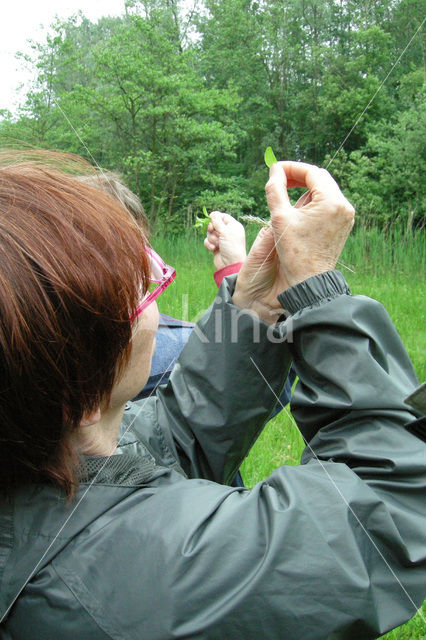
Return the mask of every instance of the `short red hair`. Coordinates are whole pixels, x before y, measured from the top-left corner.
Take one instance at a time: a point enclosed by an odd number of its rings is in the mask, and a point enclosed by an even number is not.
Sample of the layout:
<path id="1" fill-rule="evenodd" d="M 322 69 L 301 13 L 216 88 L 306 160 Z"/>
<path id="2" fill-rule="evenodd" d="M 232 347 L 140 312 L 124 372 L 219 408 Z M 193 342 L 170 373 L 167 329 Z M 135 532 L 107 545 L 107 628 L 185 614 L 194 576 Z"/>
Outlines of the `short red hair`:
<path id="1" fill-rule="evenodd" d="M 6 494 L 26 482 L 54 481 L 62 486 L 69 498 L 77 486 L 77 461 L 68 444 L 70 432 L 78 427 L 84 413 L 90 412 L 109 396 L 122 367 L 130 355 L 131 326 L 130 317 L 148 286 L 149 266 L 145 250 L 146 238 L 124 207 L 110 195 L 78 181 L 73 175 L 47 165 L 68 166 L 70 158 L 79 166 L 79 158 L 66 155 L 44 153 L 35 162 L 21 161 L 13 153 L 5 152 L 0 159 L 0 275 L 0 482 Z M 87 164 L 82 160 L 82 172 L 87 173 Z"/>

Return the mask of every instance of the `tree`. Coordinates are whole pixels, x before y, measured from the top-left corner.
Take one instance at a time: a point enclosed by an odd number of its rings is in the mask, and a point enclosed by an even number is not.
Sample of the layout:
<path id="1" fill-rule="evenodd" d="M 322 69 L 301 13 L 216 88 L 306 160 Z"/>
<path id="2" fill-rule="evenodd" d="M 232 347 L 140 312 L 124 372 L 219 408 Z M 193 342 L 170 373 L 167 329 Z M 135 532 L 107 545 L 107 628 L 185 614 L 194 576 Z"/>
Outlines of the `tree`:
<path id="1" fill-rule="evenodd" d="M 293 158 L 329 167 L 353 196 L 366 221 L 370 212 L 382 223 L 411 211 L 416 222 L 423 214 L 418 185 L 422 177 L 419 171 L 421 128 L 424 115 L 419 96 L 423 76 L 424 48 L 419 26 L 419 0 L 361 0 L 198 0 L 190 11 L 182 0 L 128 0 L 123 18 L 102 18 L 95 25 L 80 14 L 63 23 L 57 21 L 54 32 L 44 43 L 34 44 L 36 80 L 16 121 L 4 113 L 0 128 L 1 139 L 79 152 L 103 166 L 120 171 L 144 202 L 154 227 L 176 231 L 191 223 L 200 207 L 228 209 L 233 214 L 252 212 L 266 214 L 264 184 L 267 175 L 263 161 L 264 149 L 270 144 L 280 159 Z M 385 177 L 387 165 L 405 177 L 398 186 Z"/>

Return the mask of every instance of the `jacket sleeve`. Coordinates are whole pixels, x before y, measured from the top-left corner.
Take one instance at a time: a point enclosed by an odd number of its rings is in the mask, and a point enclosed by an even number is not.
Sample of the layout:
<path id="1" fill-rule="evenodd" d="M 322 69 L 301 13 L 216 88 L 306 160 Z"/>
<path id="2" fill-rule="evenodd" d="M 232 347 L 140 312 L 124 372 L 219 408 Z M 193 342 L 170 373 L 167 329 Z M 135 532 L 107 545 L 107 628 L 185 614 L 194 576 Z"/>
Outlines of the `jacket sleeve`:
<path id="1" fill-rule="evenodd" d="M 426 595 L 425 492 L 426 487 L 425 444 L 403 427 L 414 416 L 402 400 L 416 384 L 413 369 L 393 325 L 380 304 L 362 296 L 351 296 L 341 274 L 333 272 L 312 278 L 287 291 L 280 299 L 291 315 L 280 329 L 287 343 L 241 341 L 242 355 L 231 341 L 232 360 L 222 373 L 225 385 L 235 384 L 235 371 L 243 371 L 242 384 L 251 379 L 252 390 L 235 409 L 253 438 L 267 414 L 269 401 L 261 386 L 255 394 L 256 375 L 278 393 L 283 370 L 278 361 L 291 349 L 300 379 L 292 410 L 308 444 L 299 466 L 282 466 L 250 491 L 226 486 L 164 470 L 164 475 L 127 495 L 111 511 L 113 518 L 99 518 L 90 534 L 86 532 L 48 567 L 86 609 L 111 638 L 179 638 L 253 640 L 359 640 L 370 640 L 412 617 Z M 174 384 L 158 401 L 160 419 L 170 419 L 183 456 L 188 456 L 188 469 L 224 469 L 221 457 L 235 459 L 234 446 L 247 443 L 221 394 L 210 413 L 206 409 L 209 379 L 202 366 L 212 367 L 213 354 L 204 351 L 195 365 L 195 346 L 190 345 L 180 366 L 194 367 L 190 378 L 178 370 Z M 202 326 L 215 325 L 214 311 L 230 304 L 216 301 Z M 237 434 L 228 435 L 220 415 L 225 412 Z M 200 396 L 192 376 L 197 371 L 202 383 Z M 219 367 L 227 363 L 226 354 L 219 349 Z M 263 375 L 247 365 L 252 356 Z M 40 588 L 53 577 L 39 574 Z M 95 503 L 100 502 L 99 493 L 111 489 L 100 485 Z M 214 379 L 213 404 L 220 380 Z M 58 607 L 51 606 L 57 627 Z M 172 392 L 185 398 L 181 406 Z M 209 440 L 214 450 L 211 458 L 208 452 Z"/>
<path id="2" fill-rule="evenodd" d="M 360 296 L 351 296 L 340 272 L 330 272 L 308 280 L 294 291 L 280 295 L 281 303 L 289 308 L 292 338 L 289 342 L 299 380 L 291 406 L 295 419 L 307 445 L 302 457 L 302 463 L 319 463 L 322 459 L 344 463 L 379 493 L 386 492 L 388 498 L 395 501 L 395 486 L 401 476 L 400 491 L 406 485 L 403 476 L 424 480 L 425 447 L 423 441 L 409 437 L 404 426 L 417 418 L 416 413 L 404 400 L 416 387 L 418 383 L 413 367 L 397 332 L 383 306 L 376 301 Z M 407 445 L 417 445 L 418 454 L 413 456 Z M 406 503 L 410 507 L 410 494 L 407 490 Z"/>
<path id="3" fill-rule="evenodd" d="M 291 363 L 291 357 L 284 335 L 247 312 L 236 307 L 231 300 L 236 278 L 226 278 L 223 283 L 214 302 L 195 328 L 175 365 L 167 386 L 158 389 L 157 398 L 152 398 L 144 412 L 148 419 L 155 421 L 163 432 L 171 432 L 181 466 L 189 477 L 201 477 L 225 484 L 232 479 L 269 417 L 285 383 Z M 267 383 L 257 375 L 254 362 L 263 362 Z"/>
<path id="4" fill-rule="evenodd" d="M 179 558 L 170 578 L 185 613 L 174 607 L 174 625 L 190 634 L 201 628 L 210 630 L 200 637 L 345 639 L 374 638 L 412 617 L 426 596 L 426 552 L 425 519 L 426 471 L 425 444 L 403 427 L 415 417 L 403 399 L 417 384 L 414 371 L 395 328 L 380 303 L 361 296 L 352 296 L 341 274 L 333 272 L 312 278 L 286 292 L 280 300 L 291 315 L 283 326 L 300 380 L 293 404 L 294 415 L 307 443 L 301 466 L 280 468 L 249 492 L 189 483 L 185 498 L 178 499 L 179 485 L 173 488 L 169 506 L 175 513 L 177 546 L 172 557 Z M 257 362 L 265 380 L 274 380 L 266 354 Z M 173 502 L 180 502 L 177 512 Z"/>

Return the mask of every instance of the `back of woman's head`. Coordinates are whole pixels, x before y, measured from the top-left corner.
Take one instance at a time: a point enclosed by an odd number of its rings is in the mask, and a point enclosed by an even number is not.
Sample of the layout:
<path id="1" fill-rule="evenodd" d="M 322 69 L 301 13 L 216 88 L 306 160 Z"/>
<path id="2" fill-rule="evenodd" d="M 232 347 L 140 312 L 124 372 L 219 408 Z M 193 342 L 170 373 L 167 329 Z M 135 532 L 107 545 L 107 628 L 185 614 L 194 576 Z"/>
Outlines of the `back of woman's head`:
<path id="1" fill-rule="evenodd" d="M 57 481 L 71 496 L 76 480 L 76 459 L 69 447 L 69 433 L 78 427 L 85 413 L 89 413 L 108 397 L 130 350 L 131 324 L 129 319 L 148 283 L 149 270 L 143 234 L 121 204 L 108 194 L 80 182 L 71 174 L 43 165 L 53 158 L 55 165 L 61 166 L 62 156 L 47 154 L 36 162 L 19 162 L 12 153 L 0 156 L 0 484 L 8 495 L 13 488 L 28 482 Z"/>
<path id="2" fill-rule="evenodd" d="M 87 175 L 78 176 L 78 180 L 88 185 L 105 191 L 111 195 L 119 201 L 135 219 L 145 233 L 148 228 L 148 222 L 143 205 L 139 197 L 127 187 L 122 177 L 117 173 L 105 170 L 101 172 L 92 172 Z"/>

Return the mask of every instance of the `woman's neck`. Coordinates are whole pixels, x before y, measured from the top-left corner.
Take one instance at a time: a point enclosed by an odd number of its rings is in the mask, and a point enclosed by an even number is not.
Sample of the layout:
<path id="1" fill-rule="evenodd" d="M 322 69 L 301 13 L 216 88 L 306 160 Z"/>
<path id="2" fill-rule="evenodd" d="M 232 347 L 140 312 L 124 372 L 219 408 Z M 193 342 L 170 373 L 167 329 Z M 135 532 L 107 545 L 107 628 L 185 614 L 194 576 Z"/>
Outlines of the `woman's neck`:
<path id="1" fill-rule="evenodd" d="M 101 411 L 100 419 L 93 424 L 85 425 L 81 425 L 73 436 L 73 441 L 78 453 L 91 456 L 101 456 L 106 457 L 115 454 L 119 435 L 120 428 L 126 404 L 118 407 L 105 409 Z"/>

